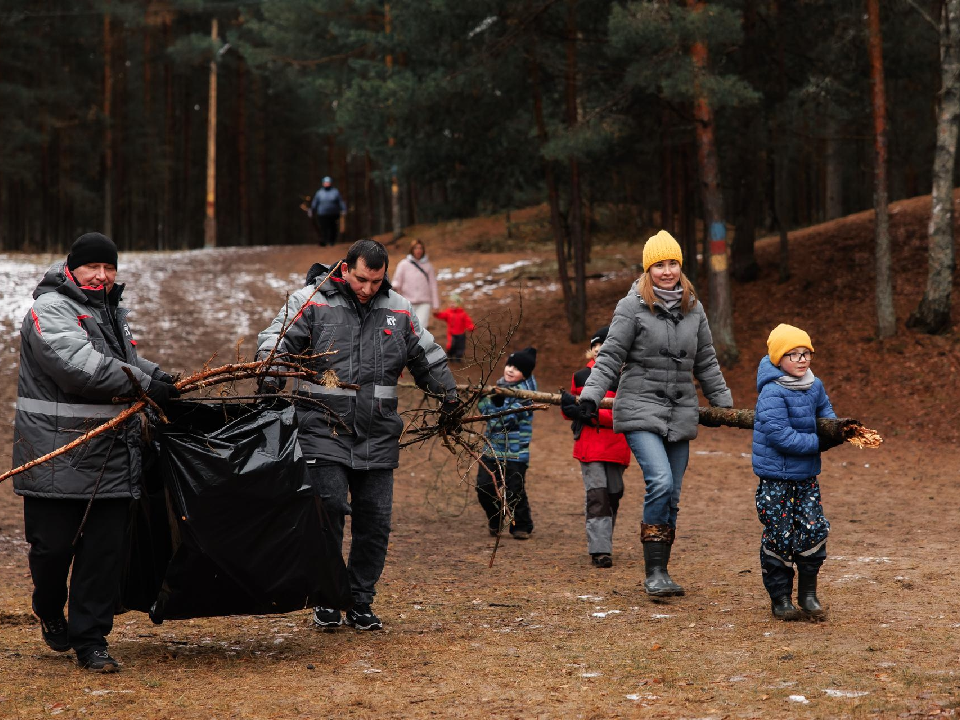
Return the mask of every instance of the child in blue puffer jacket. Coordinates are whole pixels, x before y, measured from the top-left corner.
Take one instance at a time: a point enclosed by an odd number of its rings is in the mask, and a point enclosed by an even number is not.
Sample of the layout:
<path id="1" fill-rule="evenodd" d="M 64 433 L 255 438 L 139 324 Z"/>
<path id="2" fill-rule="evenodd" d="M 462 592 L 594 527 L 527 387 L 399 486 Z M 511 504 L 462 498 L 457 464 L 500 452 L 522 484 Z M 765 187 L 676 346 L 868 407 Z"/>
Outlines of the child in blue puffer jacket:
<path id="1" fill-rule="evenodd" d="M 796 620 L 802 616 L 822 620 L 826 615 L 816 595 L 818 573 L 826 556 L 826 541 L 830 526 L 823 513 L 818 477 L 821 467 L 820 453 L 835 444 L 817 437 L 816 419 L 836 417 L 822 382 L 809 370 L 814 350 L 809 334 L 796 327 L 780 323 L 771 333 L 767 342 L 769 354 L 760 361 L 757 377 L 758 397 L 754 424 L 752 461 L 754 472 L 760 479 L 756 495 L 758 516 L 764 527 L 760 555 L 763 583 L 770 596 L 773 615 L 782 620 Z M 794 563 L 798 574 L 798 609 L 792 602 Z"/>
<path id="2" fill-rule="evenodd" d="M 529 462 L 529 447 L 532 435 L 532 410 L 497 417 L 500 412 L 529 405 L 531 401 L 494 393 L 479 400 L 478 408 L 481 414 L 494 416 L 486 422 L 484 451 L 478 469 L 476 488 L 479 502 L 486 515 L 490 535 L 497 536 L 501 533 L 503 520 L 508 519 L 510 536 L 519 540 L 529 539 L 534 528 L 531 510 L 526 490 L 526 474 Z M 497 381 L 497 386 L 507 389 L 537 391 L 537 385 L 533 373 L 536 362 L 536 348 L 529 347 L 513 353 L 507 359 L 503 377 Z M 507 506 L 506 513 L 501 501 L 504 494 Z M 500 488 L 502 476 L 506 488 Z"/>

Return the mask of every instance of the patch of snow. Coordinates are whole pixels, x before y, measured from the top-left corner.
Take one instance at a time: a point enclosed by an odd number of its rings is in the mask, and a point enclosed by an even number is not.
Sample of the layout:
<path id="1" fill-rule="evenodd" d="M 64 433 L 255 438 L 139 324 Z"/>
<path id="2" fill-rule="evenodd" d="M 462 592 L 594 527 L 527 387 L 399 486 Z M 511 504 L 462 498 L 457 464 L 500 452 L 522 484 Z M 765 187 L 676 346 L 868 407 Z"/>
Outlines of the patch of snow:
<path id="1" fill-rule="evenodd" d="M 801 695 L 790 695 L 788 698 L 789 701 L 801 704 L 809 704 L 809 700 L 805 696 Z"/>
<path id="2" fill-rule="evenodd" d="M 864 696 L 869 694 L 869 691 L 853 691 L 830 688 L 826 688 L 823 692 L 830 697 L 843 698 L 855 698 Z"/>

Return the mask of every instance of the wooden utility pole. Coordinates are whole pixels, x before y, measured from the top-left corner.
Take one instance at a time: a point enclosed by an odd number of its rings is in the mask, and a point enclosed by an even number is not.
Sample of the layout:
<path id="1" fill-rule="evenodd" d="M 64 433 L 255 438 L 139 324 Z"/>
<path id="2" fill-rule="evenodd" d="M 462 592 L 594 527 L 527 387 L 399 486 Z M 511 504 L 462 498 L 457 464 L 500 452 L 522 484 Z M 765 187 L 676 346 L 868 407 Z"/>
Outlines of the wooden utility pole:
<path id="1" fill-rule="evenodd" d="M 710 324 L 718 357 L 722 365 L 728 366 L 736 363 L 739 353 L 734 339 L 731 290 L 726 226 L 723 216 L 723 204 L 714 131 L 714 116 L 708 99 L 699 84 L 699 80 L 695 80 L 694 97 L 694 113 L 700 170 L 704 217 L 709 239 L 709 306 Z M 706 70 L 708 62 L 708 51 L 705 42 L 698 40 L 692 44 L 690 51 L 698 76 Z M 687 7 L 694 12 L 701 12 L 706 4 L 700 0 L 687 0 Z"/>
<path id="2" fill-rule="evenodd" d="M 875 137 L 875 245 L 877 333 L 880 338 L 892 336 L 896 330 L 896 319 L 892 296 L 893 290 L 891 268 L 891 246 L 889 232 L 888 197 L 886 107 L 881 28 L 879 12 L 879 0 L 867 0 L 868 39 L 871 74 L 872 97 Z"/>
<path id="3" fill-rule="evenodd" d="M 216 227 L 216 146 L 217 124 L 217 57 L 215 53 L 210 63 L 209 76 L 209 88 L 207 152 L 206 194 L 204 232 L 204 248 L 211 248 L 217 246 Z M 211 24 L 211 37 L 214 48 L 218 39 L 218 20 L 214 18 Z"/>
<path id="4" fill-rule="evenodd" d="M 113 40 L 110 15 L 109 11 L 104 13 L 103 30 L 103 47 L 104 59 L 103 92 L 104 135 L 103 162 L 103 233 L 110 238 L 113 234 L 112 225 L 113 208 L 112 193 L 113 159 L 112 106 L 113 79 L 112 68 Z"/>

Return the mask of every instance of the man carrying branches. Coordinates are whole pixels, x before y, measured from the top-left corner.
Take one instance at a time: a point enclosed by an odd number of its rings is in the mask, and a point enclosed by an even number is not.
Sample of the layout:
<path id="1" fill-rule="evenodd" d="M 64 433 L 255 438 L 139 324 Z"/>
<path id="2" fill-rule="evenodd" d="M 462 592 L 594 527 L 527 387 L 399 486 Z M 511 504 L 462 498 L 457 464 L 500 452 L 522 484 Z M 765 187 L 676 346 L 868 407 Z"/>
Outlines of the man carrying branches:
<path id="1" fill-rule="evenodd" d="M 15 467 L 52 452 L 130 405 L 112 403 L 117 397 L 145 394 L 161 407 L 179 395 L 172 378 L 151 362 L 139 357 L 120 299 L 125 286 L 115 284 L 118 258 L 116 244 L 100 233 L 88 233 L 75 240 L 66 261 L 52 265 L 34 292 L 35 303 L 22 322 L 18 394 L 15 417 L 13 463 Z M 110 432 L 103 433 L 70 452 L 16 475 L 14 491 L 24 497 L 25 535 L 30 544 L 29 563 L 34 585 L 32 608 L 40 620 L 43 639 L 50 648 L 61 653 L 74 648 L 80 668 L 98 672 L 115 672 L 120 664 L 108 654 L 106 637 L 111 630 L 120 583 L 123 544 L 130 500 L 140 496 L 140 421 L 135 417 Z M 71 565 L 68 618 L 62 612 L 68 599 L 67 578 Z M 140 384 L 132 388 L 131 376 Z"/>
<path id="2" fill-rule="evenodd" d="M 336 383 L 298 381 L 293 387 L 299 422 L 299 440 L 315 486 L 332 518 L 341 544 L 346 514 L 351 514 L 352 541 L 348 564 L 354 606 L 346 615 L 346 624 L 362 630 L 381 629 L 383 624 L 370 607 L 384 566 L 391 526 L 393 471 L 399 464 L 399 440 L 404 426 L 397 412 L 397 382 L 404 368 L 409 368 L 419 388 L 441 400 L 439 425 L 456 425 L 460 406 L 455 380 L 449 370 L 446 355 L 428 331 L 422 328 L 409 302 L 392 290 L 386 276 L 389 255 L 383 245 L 373 240 L 359 240 L 349 248 L 345 260 L 332 269 L 312 267 L 307 286 L 292 295 L 268 328 L 259 335 L 258 358 L 299 358 L 321 378 L 331 378 Z M 313 615 L 316 626 L 331 630 L 343 624 L 339 610 L 317 607 Z M 283 378 L 265 377 L 260 386 L 261 394 L 276 394 L 283 386 Z"/>

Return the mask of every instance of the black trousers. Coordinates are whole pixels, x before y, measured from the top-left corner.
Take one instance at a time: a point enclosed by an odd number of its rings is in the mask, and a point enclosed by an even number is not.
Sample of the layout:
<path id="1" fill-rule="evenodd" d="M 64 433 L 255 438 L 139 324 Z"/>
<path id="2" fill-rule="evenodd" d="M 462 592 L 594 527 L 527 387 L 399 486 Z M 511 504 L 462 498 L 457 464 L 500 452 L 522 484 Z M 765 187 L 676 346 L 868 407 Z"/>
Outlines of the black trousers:
<path id="1" fill-rule="evenodd" d="M 87 500 L 65 500 L 24 497 L 25 536 L 30 545 L 29 565 L 34 584 L 33 609 L 42 617 L 56 617 L 63 609 L 68 600 L 68 630 L 71 646 L 80 654 L 95 648 L 107 648 L 106 636 L 110 633 L 119 593 L 127 519 L 131 503 L 129 499 L 94 500 L 82 534 L 76 546 L 72 544 L 88 504 Z M 67 581 L 72 562 L 68 595 Z"/>
<path id="2" fill-rule="evenodd" d="M 336 244 L 338 236 L 340 214 L 332 215 L 315 215 L 314 220 L 320 236 L 320 246 L 330 246 Z"/>
<path id="3" fill-rule="evenodd" d="M 453 334 L 451 338 L 450 346 L 447 350 L 447 354 L 449 359 L 458 361 L 462 361 L 464 357 L 466 346 L 466 334 Z"/>
<path id="4" fill-rule="evenodd" d="M 508 528 L 510 532 L 522 531 L 531 533 L 534 529 L 531 510 L 525 487 L 525 476 L 528 465 L 522 462 L 506 461 L 504 467 L 507 506 L 513 512 L 514 524 Z M 499 531 L 502 516 L 501 503 L 497 496 L 495 482 L 498 462 L 495 458 L 484 456 L 478 468 L 477 483 L 477 493 L 479 501 L 487 516 L 489 529 Z"/>

